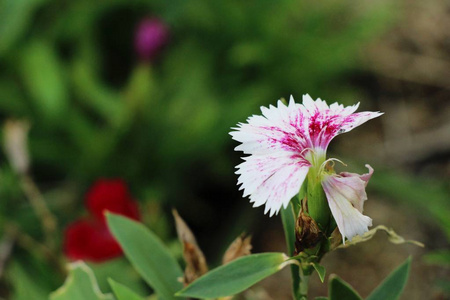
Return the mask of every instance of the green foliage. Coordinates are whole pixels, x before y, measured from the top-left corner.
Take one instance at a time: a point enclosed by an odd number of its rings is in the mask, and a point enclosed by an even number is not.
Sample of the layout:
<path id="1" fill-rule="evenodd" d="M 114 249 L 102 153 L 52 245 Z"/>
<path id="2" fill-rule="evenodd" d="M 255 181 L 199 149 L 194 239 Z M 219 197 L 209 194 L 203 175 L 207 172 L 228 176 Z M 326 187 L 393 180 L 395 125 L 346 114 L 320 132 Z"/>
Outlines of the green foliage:
<path id="1" fill-rule="evenodd" d="M 425 217 L 440 225 L 450 240 L 450 220 L 448 217 L 450 214 L 450 203 L 448 200 L 448 188 L 445 183 L 438 180 L 433 180 L 422 178 L 415 178 L 409 175 L 383 170 L 378 170 L 378 175 L 372 178 L 370 184 L 377 191 L 404 203 L 421 213 Z"/>
<path id="2" fill-rule="evenodd" d="M 110 291 L 110 284 L 109 280 L 113 280 L 127 286 L 127 287 L 136 292 L 140 294 L 144 294 L 146 289 L 145 283 L 142 282 L 139 275 L 129 263 L 125 258 L 117 258 L 119 259 L 110 260 L 105 262 L 99 263 L 88 263 L 88 265 L 93 272 L 97 280 L 99 288 L 104 291 Z"/>
<path id="3" fill-rule="evenodd" d="M 235 260 L 225 265 L 212 270 L 196 280 L 177 294 L 179 296 L 183 296 L 202 299 L 223 297 L 233 295 L 245 290 L 254 284 L 271 275 L 281 270 L 287 263 L 285 254 L 281 253 L 264 253 L 245 256 Z"/>
<path id="4" fill-rule="evenodd" d="M 31 299 L 36 300 L 41 300 L 48 299 L 48 291 L 37 283 L 35 279 L 29 275 L 23 267 L 19 263 L 14 261 L 9 268 L 9 279 L 12 283 L 14 292 L 11 298 L 13 300 L 27 300 Z"/>
<path id="5" fill-rule="evenodd" d="M 108 279 L 109 283 L 111 286 L 114 293 L 117 298 L 117 300 L 142 300 L 145 299 L 141 297 L 135 293 L 127 287 L 111 279 Z"/>
<path id="6" fill-rule="evenodd" d="M 325 278 L 326 271 L 325 267 L 317 263 L 313 263 L 313 266 L 314 268 L 317 272 L 322 283 L 324 282 Z"/>
<path id="7" fill-rule="evenodd" d="M 438 251 L 433 251 L 426 254 L 423 258 L 426 263 L 431 265 L 446 266 L 450 266 L 450 250 L 436 250 Z"/>
<path id="8" fill-rule="evenodd" d="M 362 300 L 361 296 L 347 283 L 340 278 L 336 276 L 332 276 L 330 280 L 329 285 L 329 299 L 332 300 L 340 300 L 344 299 L 349 300 Z M 384 299 L 388 299 L 390 298 L 386 298 Z"/>
<path id="9" fill-rule="evenodd" d="M 110 230 L 121 246 L 126 256 L 137 271 L 143 278 L 156 292 L 161 299 L 175 299 L 174 294 L 182 288 L 182 284 L 177 279 L 183 276 L 182 270 L 174 258 L 170 255 L 168 250 L 164 245 L 161 240 L 143 225 L 137 222 L 122 216 L 111 214 L 107 214 L 108 225 Z"/>
<path id="10" fill-rule="evenodd" d="M 407 282 L 409 274 L 411 262 L 411 256 L 406 261 L 392 272 L 368 297 L 367 300 L 381 300 L 390 299 L 395 300 L 399 298 Z"/>
<path id="11" fill-rule="evenodd" d="M 81 262 L 76 262 L 69 265 L 69 274 L 64 285 L 50 295 L 50 300 L 114 300 L 113 296 L 109 294 L 103 294 L 98 287 L 95 277 L 92 271 L 85 263 Z"/>
<path id="12" fill-rule="evenodd" d="M 398 267 L 368 296 L 367 300 L 394 300 L 399 298 L 406 284 L 409 274 L 411 261 L 411 257 Z M 315 298 L 316 300 L 320 299 L 339 300 L 345 299 L 346 300 L 362 300 L 361 296 L 346 282 L 334 274 L 329 277 L 329 293 L 328 298 L 324 297 Z"/>
<path id="13" fill-rule="evenodd" d="M 288 253 L 290 256 L 294 256 L 295 244 L 295 223 L 296 219 L 294 211 L 294 205 L 296 205 L 294 201 L 291 201 L 291 203 L 286 209 L 282 208 L 280 211 L 281 218 L 282 220 L 285 237 L 287 245 Z M 299 284 L 300 280 L 299 273 L 300 270 L 298 266 L 294 264 L 290 266 L 291 270 L 292 284 L 293 294 L 298 296 L 299 292 Z"/>
<path id="14" fill-rule="evenodd" d="M 68 97 L 67 84 L 61 63 L 55 50 L 49 42 L 45 41 L 33 41 L 24 47 L 22 57 L 21 74 L 33 101 L 33 107 L 37 110 L 44 121 L 55 121 L 55 119 L 63 117 L 66 112 Z"/>
<path id="15" fill-rule="evenodd" d="M 160 0 L 150 2 L 141 0 L 130 2 L 118 0 L 101 3 L 84 0 L 62 4 L 55 0 L 3 0 L 0 11 L 0 110 L 3 116 L 28 118 L 34 126 L 30 136 L 35 169 L 46 168 L 46 178 L 67 178 L 87 182 L 98 176 L 120 175 L 136 185 L 148 185 L 156 180 L 165 194 L 174 195 L 173 200 L 189 196 L 189 185 L 175 169 L 187 170 L 200 159 L 207 167 L 206 171 L 229 177 L 230 162 L 223 150 L 231 143 L 227 134 L 229 128 L 256 111 L 260 105 L 272 103 L 281 96 L 300 95 L 306 92 L 314 94 L 320 90 L 325 98 L 333 99 L 356 93 L 352 88 L 343 88 L 342 76 L 358 66 L 356 55 L 363 43 L 382 33 L 392 18 L 389 7 L 381 5 L 360 6 L 356 10 L 350 1 L 320 3 L 296 1 L 263 2 L 256 6 L 241 1 L 176 1 L 170 4 Z M 151 65 L 139 63 L 131 47 L 136 24 L 148 14 L 158 16 L 167 22 L 171 32 L 171 43 Z"/>

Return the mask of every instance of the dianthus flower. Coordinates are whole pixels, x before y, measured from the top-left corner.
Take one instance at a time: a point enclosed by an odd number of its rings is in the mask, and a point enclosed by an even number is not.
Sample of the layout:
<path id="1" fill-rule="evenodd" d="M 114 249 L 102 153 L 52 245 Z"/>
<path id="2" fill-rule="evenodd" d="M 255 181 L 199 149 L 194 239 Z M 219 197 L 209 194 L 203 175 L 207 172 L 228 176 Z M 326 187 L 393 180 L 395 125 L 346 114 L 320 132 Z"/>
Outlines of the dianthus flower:
<path id="1" fill-rule="evenodd" d="M 282 206 L 286 208 L 292 198 L 299 193 L 301 186 L 306 183 L 308 212 L 323 229 L 331 223 L 325 211 L 330 211 L 345 241 L 345 237 L 351 240 L 353 236 L 364 233 L 373 221 L 363 214 L 363 203 L 367 198 L 365 187 L 374 170 L 369 166 L 369 173 L 361 176 L 351 173 L 336 174 L 330 162 L 338 159 L 327 159 L 326 154 L 329 143 L 335 136 L 347 132 L 371 119 L 380 116 L 381 112 L 365 112 L 355 113 L 360 103 L 346 107 L 335 102 L 329 106 L 321 99 L 314 100 L 308 95 L 304 95 L 302 104 L 295 103 L 292 96 L 287 106 L 280 100 L 277 106 L 261 107 L 262 115 L 254 115 L 248 118 L 246 123 L 241 123 L 230 133 L 233 139 L 241 143 L 235 150 L 242 151 L 250 156 L 243 157 L 244 162 L 237 166 L 238 183 L 244 191 L 244 197 L 250 196 L 250 201 L 255 207 L 265 205 L 265 213 L 269 212 L 270 216 L 278 213 Z"/>

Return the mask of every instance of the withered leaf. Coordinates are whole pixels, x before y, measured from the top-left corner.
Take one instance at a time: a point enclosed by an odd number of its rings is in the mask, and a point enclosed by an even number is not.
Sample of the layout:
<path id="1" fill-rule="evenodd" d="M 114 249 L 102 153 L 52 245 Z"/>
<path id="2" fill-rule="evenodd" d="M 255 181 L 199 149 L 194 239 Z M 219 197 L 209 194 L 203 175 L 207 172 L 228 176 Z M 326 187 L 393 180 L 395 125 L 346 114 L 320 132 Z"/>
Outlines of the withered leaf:
<path id="1" fill-rule="evenodd" d="M 175 209 L 172 212 L 175 220 L 178 237 L 180 241 L 183 246 L 183 255 L 186 265 L 183 282 L 186 286 L 199 277 L 207 272 L 208 268 L 205 257 L 203 253 L 198 245 L 194 235 L 188 226 L 180 216 Z"/>
<path id="2" fill-rule="evenodd" d="M 233 241 L 228 248 L 225 253 L 223 257 L 222 263 L 224 265 L 228 263 L 237 258 L 247 255 L 249 255 L 251 252 L 252 247 L 251 242 L 251 236 L 247 236 L 243 233 Z"/>
<path id="3" fill-rule="evenodd" d="M 294 255 L 297 255 L 304 250 L 312 248 L 316 246 L 321 240 L 323 235 L 318 226 L 316 222 L 310 217 L 301 212 L 296 222 L 295 232 L 296 234 L 295 247 L 295 251 Z"/>

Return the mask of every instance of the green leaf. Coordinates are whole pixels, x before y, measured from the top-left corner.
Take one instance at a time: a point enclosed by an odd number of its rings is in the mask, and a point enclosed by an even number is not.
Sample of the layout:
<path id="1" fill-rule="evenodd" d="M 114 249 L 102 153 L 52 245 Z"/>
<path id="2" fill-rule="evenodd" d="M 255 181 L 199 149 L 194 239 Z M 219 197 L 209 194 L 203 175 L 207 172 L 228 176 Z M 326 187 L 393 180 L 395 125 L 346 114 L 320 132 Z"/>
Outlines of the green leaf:
<path id="1" fill-rule="evenodd" d="M 108 213 L 107 215 L 108 225 L 110 230 L 121 246 L 126 256 L 146 282 L 153 288 L 161 299 L 176 299 L 174 294 L 182 288 L 182 283 L 177 280 L 184 275 L 177 262 L 169 253 L 169 251 L 157 236 L 140 223 L 132 220 L 125 217 Z"/>
<path id="2" fill-rule="evenodd" d="M 103 294 L 98 287 L 95 277 L 91 269 L 82 261 L 69 264 L 69 274 L 63 286 L 54 292 L 50 294 L 50 300 L 114 300 L 114 297 L 110 294 Z"/>
<path id="3" fill-rule="evenodd" d="M 324 297 L 316 297 L 315 300 L 327 300 L 330 298 Z"/>
<path id="4" fill-rule="evenodd" d="M 322 283 L 324 282 L 326 271 L 325 267 L 317 263 L 312 263 L 314 268 L 317 272 Z"/>
<path id="5" fill-rule="evenodd" d="M 285 265 L 296 262 L 292 260 L 287 261 L 288 257 L 282 253 L 263 253 L 261 254 L 255 254 L 239 258 L 226 265 L 217 268 L 207 273 L 179 292 L 178 291 L 177 296 L 183 296 L 202 299 L 223 297 L 233 295 L 245 290 L 254 284 L 282 269 Z"/>
<path id="6" fill-rule="evenodd" d="M 446 266 L 450 266 L 450 250 L 438 250 L 427 253 L 423 258 L 424 262 L 427 264 L 431 265 Z"/>
<path id="7" fill-rule="evenodd" d="M 124 285 L 135 292 L 144 296 L 148 288 L 146 284 L 141 280 L 141 276 L 138 274 L 134 268 L 125 257 L 121 257 L 121 258 L 110 260 L 100 263 L 86 263 L 94 273 L 97 280 L 99 288 L 104 291 L 108 291 L 111 289 L 109 281 L 111 279 Z"/>
<path id="8" fill-rule="evenodd" d="M 295 241 L 295 220 L 293 208 L 290 204 L 286 209 L 282 208 L 280 211 L 283 227 L 289 256 L 293 256 L 295 248 L 294 249 Z"/>
<path id="9" fill-rule="evenodd" d="M 411 256 L 406 261 L 391 273 L 368 297 L 367 300 L 383 300 L 388 299 L 393 300 L 398 299 L 402 292 L 406 284 L 409 274 L 410 267 L 411 263 Z"/>
<path id="10" fill-rule="evenodd" d="M 48 1 L 44 0 L 4 0 L 0 2 L 0 36 L 2 37 L 0 40 L 0 54 L 2 54 L 9 49 L 16 41 L 20 39 L 22 35 L 30 24 L 33 24 L 33 20 L 32 16 L 35 10 Z"/>
<path id="11" fill-rule="evenodd" d="M 110 278 L 108 281 L 114 293 L 118 300 L 142 300 L 145 298 L 143 298 L 132 291 L 132 290 L 125 286 L 117 282 Z"/>
<path id="12" fill-rule="evenodd" d="M 11 298 L 13 300 L 27 300 L 31 299 L 36 300 L 41 300 L 48 299 L 48 291 L 37 282 L 34 277 L 30 276 L 29 272 L 26 271 L 22 265 L 16 261 L 12 261 L 8 269 L 8 273 L 10 281 L 12 284 L 14 292 Z"/>
<path id="13" fill-rule="evenodd" d="M 282 208 L 280 212 L 287 246 L 288 252 L 290 256 L 294 256 L 295 240 L 295 224 L 294 201 L 291 201 L 291 205 L 290 205 L 285 209 Z M 291 266 L 292 288 L 293 294 L 295 299 L 300 295 L 299 288 L 300 279 L 299 274 L 300 269 L 297 265 L 293 264 Z"/>
<path id="14" fill-rule="evenodd" d="M 33 106 L 46 117 L 53 119 L 64 116 L 64 111 L 67 107 L 68 97 L 68 93 L 63 70 L 61 63 L 51 44 L 40 41 L 34 41 L 27 45 L 23 53 L 21 60 L 21 66 L 22 76 L 28 90 L 35 102 Z"/>
<path id="15" fill-rule="evenodd" d="M 362 300 L 361 296 L 346 282 L 334 274 L 330 276 L 329 287 L 329 299 L 332 300 Z M 390 299 L 388 298 L 387 298 L 383 300 Z"/>

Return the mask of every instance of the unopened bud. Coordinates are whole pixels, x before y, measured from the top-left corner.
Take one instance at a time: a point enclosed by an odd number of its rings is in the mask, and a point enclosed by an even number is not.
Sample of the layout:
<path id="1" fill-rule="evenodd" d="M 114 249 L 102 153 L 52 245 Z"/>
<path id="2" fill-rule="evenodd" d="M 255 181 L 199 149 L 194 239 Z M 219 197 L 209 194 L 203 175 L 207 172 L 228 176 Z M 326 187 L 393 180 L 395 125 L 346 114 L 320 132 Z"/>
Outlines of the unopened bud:
<path id="1" fill-rule="evenodd" d="M 4 125 L 4 149 L 12 168 L 14 169 L 14 171 L 21 175 L 27 173 L 29 168 L 29 157 L 27 141 L 28 141 L 28 132 L 30 127 L 29 123 L 25 121 L 15 120 L 8 120 Z"/>
<path id="2" fill-rule="evenodd" d="M 140 22 L 136 31 L 135 38 L 135 49 L 140 59 L 144 61 L 148 61 L 153 59 L 167 43 L 169 39 L 169 30 L 166 24 L 159 19 L 155 18 L 146 18 Z"/>
<path id="3" fill-rule="evenodd" d="M 296 222 L 295 233 L 296 231 L 295 250 L 295 256 L 306 249 L 309 249 L 314 247 L 321 241 L 322 237 L 322 233 L 319 228 L 316 222 L 310 217 L 301 212 Z"/>

